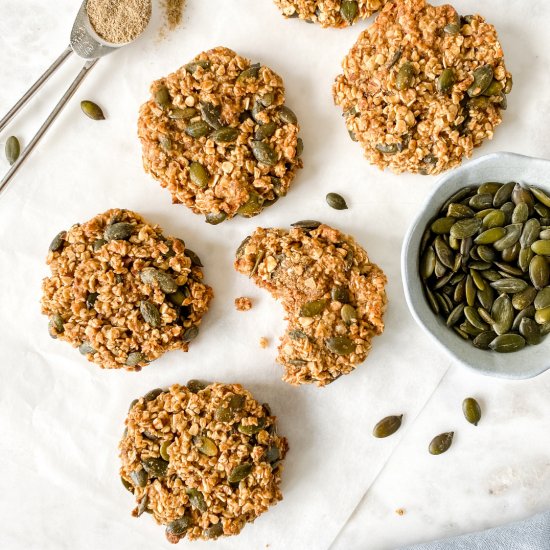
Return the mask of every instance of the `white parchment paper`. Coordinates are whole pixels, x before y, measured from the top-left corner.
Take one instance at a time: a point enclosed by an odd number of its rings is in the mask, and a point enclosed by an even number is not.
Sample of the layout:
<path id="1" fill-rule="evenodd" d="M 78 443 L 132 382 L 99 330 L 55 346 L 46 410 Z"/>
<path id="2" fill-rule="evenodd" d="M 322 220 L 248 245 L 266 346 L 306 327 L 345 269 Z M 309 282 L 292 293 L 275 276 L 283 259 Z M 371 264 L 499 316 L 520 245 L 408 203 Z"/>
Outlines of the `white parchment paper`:
<path id="1" fill-rule="evenodd" d="M 270 403 L 290 446 L 283 477 L 284 500 L 237 536 L 213 543 L 180 543 L 180 548 L 261 549 L 328 549 L 418 416 L 450 364 L 412 321 L 404 303 L 399 270 L 400 245 L 407 226 L 435 179 L 378 172 L 364 160 L 359 146 L 350 142 L 338 109 L 332 105 L 331 86 L 341 60 L 367 22 L 345 30 L 331 30 L 283 19 L 270 0 L 189 0 L 183 25 L 162 42 L 157 38 L 160 22 L 157 5 L 151 25 L 139 41 L 100 61 L 0 201 L 0 462 L 4 471 L 0 503 L 0 549 L 132 549 L 169 548 L 162 530 L 150 517 L 131 518 L 132 498 L 119 484 L 117 447 L 129 401 L 150 389 L 196 378 L 243 383 L 261 400 Z M 298 114 L 305 146 L 304 165 L 287 197 L 252 220 L 237 219 L 212 228 L 184 207 L 171 205 L 169 195 L 142 171 L 136 125 L 138 106 L 147 98 L 149 82 L 183 65 L 201 51 L 222 44 L 252 59 L 268 65 L 285 78 L 288 105 Z M 39 306 L 41 279 L 48 274 L 44 261 L 49 243 L 58 231 L 113 207 L 129 208 L 160 224 L 166 233 L 182 237 L 203 259 L 206 280 L 215 290 L 215 300 L 189 353 L 171 352 L 140 373 L 102 371 L 62 342 L 51 340 Z M 389 276 L 386 333 L 375 340 L 372 353 L 362 367 L 327 388 L 293 388 L 280 381 L 281 370 L 274 362 L 278 337 L 284 329 L 283 308 L 232 269 L 233 250 L 257 226 L 284 226 L 301 218 L 317 218 L 353 234 Z M 0 0 L 0 113 L 5 112 L 66 45 L 78 1 Z M 530 69 L 544 40 L 523 34 L 530 22 L 518 21 L 526 3 L 488 0 L 482 10 L 497 20 L 519 93 L 512 97 L 506 123 L 482 152 L 508 149 L 537 156 L 550 156 L 548 129 L 550 109 L 541 74 Z M 82 63 L 72 58 L 0 139 L 0 148 L 11 133 L 27 143 Z M 372 425 L 384 416 L 405 411 L 404 426 L 394 437 L 381 441 L 371 438 Z M 83 116 L 78 105 L 81 99 L 93 99 L 103 107 L 108 120 L 96 123 Z M 327 206 L 323 197 L 332 190 L 345 196 L 351 209 L 338 213 Z M 233 299 L 242 295 L 253 297 L 254 309 L 243 314 L 234 310 Z M 546 3 L 532 1 L 529 8 L 538 20 L 550 17 Z M 547 128 L 529 123 L 544 115 Z M 261 350 L 258 341 L 265 335 L 270 347 Z M 0 171 L 9 168 L 2 157 Z M 468 0 L 469 12 L 478 4 Z"/>

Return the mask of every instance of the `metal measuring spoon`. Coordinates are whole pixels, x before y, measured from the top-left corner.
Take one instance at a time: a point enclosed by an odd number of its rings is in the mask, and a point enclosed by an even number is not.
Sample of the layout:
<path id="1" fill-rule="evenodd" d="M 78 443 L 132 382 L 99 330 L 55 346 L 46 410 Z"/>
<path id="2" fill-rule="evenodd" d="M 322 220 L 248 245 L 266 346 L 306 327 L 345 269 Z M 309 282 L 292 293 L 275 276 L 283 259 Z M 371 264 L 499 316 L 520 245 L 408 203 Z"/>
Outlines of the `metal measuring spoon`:
<path id="1" fill-rule="evenodd" d="M 82 69 L 38 131 L 0 182 L 0 196 L 13 176 L 61 111 L 91 69 L 100 58 L 129 43 L 117 44 L 112 44 L 105 41 L 95 33 L 89 20 L 86 8 L 87 0 L 83 0 L 74 22 L 70 36 L 70 44 L 54 62 L 0 121 L 0 132 L 4 129 L 10 121 L 69 56 L 73 52 L 86 61 Z"/>

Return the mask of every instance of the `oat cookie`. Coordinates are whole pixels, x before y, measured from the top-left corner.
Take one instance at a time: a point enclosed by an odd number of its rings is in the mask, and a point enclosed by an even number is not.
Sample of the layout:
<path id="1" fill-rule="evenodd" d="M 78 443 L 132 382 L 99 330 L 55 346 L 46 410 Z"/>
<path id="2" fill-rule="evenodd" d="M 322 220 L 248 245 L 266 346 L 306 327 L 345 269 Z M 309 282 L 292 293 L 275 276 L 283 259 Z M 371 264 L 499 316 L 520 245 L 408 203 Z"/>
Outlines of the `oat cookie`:
<path id="1" fill-rule="evenodd" d="M 286 194 L 297 170 L 303 166 L 300 157 L 303 145 L 298 135 L 299 128 L 296 116 L 285 104 L 285 92 L 282 79 L 269 68 L 258 63 L 254 64 L 227 48 L 219 47 L 196 56 L 193 61 L 167 77 L 154 82 L 151 87 L 151 98 L 141 107 L 138 125 L 138 133 L 142 144 L 144 169 L 172 193 L 173 203 L 183 203 L 196 213 L 205 215 L 208 223 L 217 224 L 238 214 L 247 217 L 253 216 Z"/>
<path id="2" fill-rule="evenodd" d="M 274 0 L 275 3 L 286 17 L 290 18 L 294 17 L 298 17 L 307 21 L 319 23 L 323 27 L 345 27 L 353 24 L 360 19 L 365 19 L 381 8 L 389 0 Z"/>
<path id="3" fill-rule="evenodd" d="M 426 174 L 436 174 L 460 164 L 462 158 L 471 156 L 472 149 L 493 136 L 494 129 L 501 121 L 501 110 L 506 109 L 506 95 L 512 88 L 512 79 L 504 64 L 503 52 L 494 27 L 478 15 L 459 16 L 451 5 L 432 6 L 423 0 L 396 0 L 386 4 L 373 25 L 363 32 L 343 62 L 344 73 L 337 77 L 333 91 L 336 104 L 342 107 L 350 137 L 360 143 L 368 160 L 381 169 L 388 167 L 396 173 L 407 172 Z"/>
<path id="4" fill-rule="evenodd" d="M 259 404 L 241 385 L 208 384 L 193 380 L 185 386 L 173 385 L 167 391 L 153 390 L 131 404 L 126 421 L 126 429 L 119 446 L 122 465 L 120 472 L 123 485 L 136 497 L 137 505 L 132 514 L 139 517 L 145 511 L 151 513 L 158 524 L 166 525 L 166 536 L 173 544 L 185 537 L 189 539 L 209 539 L 238 534 L 247 522 L 251 522 L 283 498 L 280 489 L 282 462 L 288 449 L 287 440 L 276 433 L 276 417 L 272 416 L 268 406 Z"/>
<path id="5" fill-rule="evenodd" d="M 82 225 L 78 224 L 56 236 L 51 245 L 47 259 L 52 275 L 43 281 L 42 313 L 50 317 L 50 336 L 69 342 L 90 360 L 104 368 L 120 368 L 137 371 L 167 351 L 174 349 L 188 350 L 190 341 L 197 336 L 202 316 L 207 312 L 213 289 L 202 282 L 203 275 L 200 260 L 194 252 L 186 248 L 182 239 L 163 236 L 159 226 L 147 224 L 136 212 L 114 209 L 98 215 Z"/>
<path id="6" fill-rule="evenodd" d="M 371 338 L 383 332 L 384 326 L 382 318 L 386 306 L 385 275 L 375 264 L 371 263 L 364 249 L 357 244 L 352 237 L 319 222 L 299 222 L 292 230 L 259 228 L 241 244 L 236 254 L 235 269 L 251 277 L 256 284 L 267 289 L 276 298 L 282 301 L 289 323 L 280 345 L 277 360 L 285 369 L 283 380 L 292 384 L 315 383 L 320 386 L 329 384 L 343 374 L 349 373 L 360 363 L 364 361 L 371 347 Z"/>

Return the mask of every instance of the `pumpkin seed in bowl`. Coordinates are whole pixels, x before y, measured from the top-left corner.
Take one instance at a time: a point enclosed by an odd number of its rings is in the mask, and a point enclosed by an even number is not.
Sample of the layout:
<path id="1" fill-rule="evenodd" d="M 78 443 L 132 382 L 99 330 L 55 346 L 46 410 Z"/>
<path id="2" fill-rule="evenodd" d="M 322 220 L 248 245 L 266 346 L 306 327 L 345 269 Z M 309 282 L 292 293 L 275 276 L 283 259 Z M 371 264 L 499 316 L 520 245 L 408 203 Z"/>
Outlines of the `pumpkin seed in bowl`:
<path id="1" fill-rule="evenodd" d="M 212 289 L 202 282 L 203 275 L 200 261 L 194 252 L 186 248 L 182 239 L 163 236 L 161 228 L 149 224 L 136 213 L 126 210 L 115 209 L 96 216 L 84 224 L 78 224 L 56 235 L 50 246 L 47 261 L 53 275 L 43 280 L 42 312 L 50 318 L 50 336 L 69 342 L 91 361 L 104 368 L 120 368 L 137 371 L 171 349 L 188 350 L 191 341 L 198 333 L 198 327 L 212 297 Z"/>
<path id="2" fill-rule="evenodd" d="M 296 115 L 285 103 L 285 92 L 282 78 L 267 67 L 258 63 L 254 64 L 227 48 L 219 47 L 198 55 L 194 60 L 167 77 L 155 81 L 151 86 L 151 98 L 141 107 L 138 125 L 138 132 L 142 145 L 144 169 L 171 192 L 173 202 L 184 204 L 196 213 L 204 215 L 207 223 L 216 225 L 236 216 L 253 217 L 287 193 L 298 169 L 302 167 L 301 152 L 303 147 Z"/>
<path id="3" fill-rule="evenodd" d="M 512 89 L 512 76 L 505 68 L 503 53 L 495 28 L 478 15 L 461 16 L 449 4 L 434 7 L 423 0 L 396 0 L 386 4 L 373 24 L 362 33 L 342 63 L 343 73 L 337 77 L 333 89 L 334 102 L 342 108 L 347 128 L 353 140 L 360 142 L 367 160 L 381 169 L 388 168 L 397 173 L 405 172 L 435 174 L 456 166 L 486 139 L 492 139 L 495 127 L 502 121 L 501 111 L 506 108 L 507 95 Z"/>
<path id="4" fill-rule="evenodd" d="M 381 269 L 371 262 L 366 252 L 353 238 L 315 220 L 304 220 L 293 224 L 292 230 L 259 228 L 243 241 L 236 254 L 235 269 L 249 276 L 258 285 L 267 289 L 276 298 L 281 300 L 289 322 L 286 332 L 281 339 L 277 361 L 284 366 L 283 380 L 294 385 L 309 383 L 325 386 L 343 375 L 352 372 L 367 356 L 371 348 L 373 337 L 384 331 L 383 315 L 386 307 L 385 276 Z"/>
<path id="5" fill-rule="evenodd" d="M 200 383 L 194 380 L 185 386 L 173 385 L 167 391 L 155 390 L 132 402 L 126 421 L 126 430 L 119 445 L 122 466 L 120 472 L 122 484 L 135 498 L 137 505 L 131 513 L 138 518 L 144 511 L 150 513 L 158 524 L 166 526 L 165 533 L 168 541 L 175 543 L 187 536 L 188 540 L 209 539 L 238 534 L 247 522 L 251 522 L 283 498 L 280 489 L 282 466 L 288 447 L 286 439 L 277 433 L 276 417 L 272 416 L 268 406 L 255 400 L 251 394 L 238 384 L 231 385 Z"/>
<path id="6" fill-rule="evenodd" d="M 533 186 L 522 186 L 514 182 L 503 183 L 488 182 L 480 185 L 462 188 L 446 201 L 426 228 L 421 244 L 419 260 L 419 274 L 422 280 L 425 296 L 433 312 L 444 320 L 448 328 L 454 330 L 460 337 L 471 341 L 476 348 L 504 353 L 519 351 L 527 345 L 538 345 L 550 330 L 550 250 L 544 247 L 550 240 L 540 239 L 550 224 L 549 210 L 550 198 L 543 190 Z"/>

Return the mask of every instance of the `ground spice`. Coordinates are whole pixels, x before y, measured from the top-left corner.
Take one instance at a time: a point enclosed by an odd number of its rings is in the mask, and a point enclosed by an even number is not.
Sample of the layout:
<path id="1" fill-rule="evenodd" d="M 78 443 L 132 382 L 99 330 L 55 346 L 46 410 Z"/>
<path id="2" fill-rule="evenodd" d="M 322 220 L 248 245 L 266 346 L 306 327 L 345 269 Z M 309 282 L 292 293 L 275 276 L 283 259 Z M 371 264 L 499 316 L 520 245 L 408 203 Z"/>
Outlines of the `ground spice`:
<path id="1" fill-rule="evenodd" d="M 165 24 L 168 28 L 168 30 L 172 31 L 180 24 L 182 17 L 185 4 L 185 0 L 162 0 L 161 4 L 164 14 Z"/>
<path id="2" fill-rule="evenodd" d="M 90 23 L 95 32 L 103 39 L 108 42 L 114 44 L 122 44 L 130 42 L 139 36 L 145 29 L 151 17 L 151 0 L 87 0 L 86 9 Z"/>

